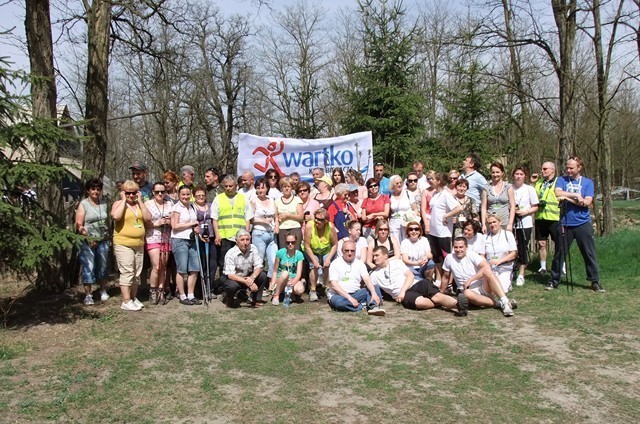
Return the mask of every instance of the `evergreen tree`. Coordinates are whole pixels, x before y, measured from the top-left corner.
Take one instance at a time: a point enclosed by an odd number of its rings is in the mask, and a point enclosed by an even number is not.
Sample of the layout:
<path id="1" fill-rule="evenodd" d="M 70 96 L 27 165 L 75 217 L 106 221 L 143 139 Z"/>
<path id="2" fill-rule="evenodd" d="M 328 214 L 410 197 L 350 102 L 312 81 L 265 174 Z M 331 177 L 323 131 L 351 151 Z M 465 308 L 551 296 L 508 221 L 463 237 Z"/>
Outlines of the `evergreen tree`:
<path id="1" fill-rule="evenodd" d="M 65 218 L 47 209 L 35 198 L 23 194 L 19 187 L 35 185 L 36 189 L 60 183 L 66 171 L 59 163 L 37 161 L 35 152 L 39 149 L 55 150 L 61 141 L 72 142 L 68 133 L 60 129 L 49 119 L 35 119 L 27 111 L 31 109 L 28 99 L 13 95 L 8 87 L 17 82 L 25 83 L 26 75 L 9 70 L 6 62 L 0 60 L 0 184 L 3 190 L 2 199 L 0 203 L 0 261 L 4 271 L 10 270 L 25 278 L 30 279 L 47 269 L 47 265 L 51 258 L 71 250 L 73 244 L 80 241 L 79 237 L 67 228 Z M 65 269 L 69 275 L 73 268 L 66 262 Z M 60 289 L 50 285 L 49 289 Z"/>
<path id="2" fill-rule="evenodd" d="M 404 19 L 406 12 L 401 1 L 373 0 L 360 0 L 358 4 L 361 23 L 360 33 L 364 47 L 362 64 L 353 70 L 356 82 L 355 88 L 346 94 L 348 110 L 342 124 L 346 132 L 371 131 L 373 135 L 374 155 L 377 161 L 385 162 L 395 169 L 408 167 L 416 156 L 417 142 L 423 131 L 419 116 L 423 101 L 416 89 L 414 82 L 415 75 L 412 62 L 415 54 L 415 44 L 416 28 L 406 28 Z"/>

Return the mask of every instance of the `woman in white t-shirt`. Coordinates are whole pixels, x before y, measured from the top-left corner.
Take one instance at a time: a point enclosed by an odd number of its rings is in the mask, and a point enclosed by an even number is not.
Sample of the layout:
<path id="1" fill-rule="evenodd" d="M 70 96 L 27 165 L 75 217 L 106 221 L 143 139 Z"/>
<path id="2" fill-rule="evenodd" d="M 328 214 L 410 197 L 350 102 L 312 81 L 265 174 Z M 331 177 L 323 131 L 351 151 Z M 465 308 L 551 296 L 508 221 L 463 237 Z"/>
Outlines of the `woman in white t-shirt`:
<path id="1" fill-rule="evenodd" d="M 252 220 L 252 244 L 257 248 L 260 258 L 264 261 L 266 256 L 268 268 L 268 272 L 267 276 L 271 278 L 273 266 L 278 249 L 275 235 L 278 231 L 278 222 L 276 218 L 276 209 L 274 200 L 266 196 L 269 190 L 268 183 L 265 178 L 259 178 L 255 184 L 255 191 L 256 195 L 251 198 L 250 203 L 254 213 Z"/>
<path id="2" fill-rule="evenodd" d="M 405 238 L 400 245 L 402 259 L 407 266 L 418 280 L 427 279 L 432 279 L 434 264 L 431 260 L 432 256 L 429 241 L 423 236 L 422 227 L 418 222 L 412 221 L 405 226 Z"/>
<path id="3" fill-rule="evenodd" d="M 195 242 L 195 237 L 199 236 L 200 230 L 196 211 L 190 202 L 191 196 L 191 191 L 190 187 L 182 185 L 178 192 L 179 198 L 179 202 L 173 206 L 171 214 L 171 249 L 174 255 L 177 270 L 176 283 L 180 296 L 180 303 L 184 305 L 198 305 L 203 302 L 195 298 L 194 293 L 198 273 L 200 272 L 200 263 Z M 185 279 L 187 284 L 187 294 L 184 288 Z"/>
<path id="4" fill-rule="evenodd" d="M 404 215 L 412 209 L 412 201 L 405 189 L 402 178 L 398 175 L 392 175 L 389 180 L 390 214 L 390 219 L 389 226 L 391 230 L 391 235 L 397 238 L 400 244 L 405 237 L 404 225 Z"/>
<path id="5" fill-rule="evenodd" d="M 431 220 L 427 237 L 430 243 L 433 260 L 436 265 L 436 286 L 439 286 L 442 271 L 441 268 L 444 257 L 452 251 L 452 239 L 454 219 L 463 209 L 455 197 L 449 191 L 445 189 L 449 175 L 442 173 L 435 173 L 432 183 L 435 189 L 430 201 L 430 210 Z"/>
<path id="6" fill-rule="evenodd" d="M 514 181 L 513 185 L 516 208 L 514 226 L 517 245 L 517 252 L 518 276 L 516 280 L 516 286 L 521 286 L 525 284 L 524 275 L 529 257 L 528 246 L 531 238 L 532 230 L 534 223 L 533 216 L 538 209 L 539 200 L 535 189 L 524 182 L 528 180 L 529 172 L 525 167 L 520 166 L 515 168 L 512 174 Z"/>
<path id="7" fill-rule="evenodd" d="M 349 236 L 339 240 L 337 248 L 337 256 L 342 258 L 342 247 L 343 243 L 350 240 L 354 242 L 356 246 L 356 251 L 355 258 L 364 262 L 367 260 L 368 250 L 368 244 L 365 238 L 361 236 L 362 228 L 362 224 L 358 221 L 349 221 L 347 228 Z"/>
<path id="8" fill-rule="evenodd" d="M 496 213 L 489 213 L 486 220 L 489 229 L 485 239 L 485 247 L 486 255 L 493 272 L 498 278 L 505 293 L 511 290 L 511 278 L 517 251 L 515 239 L 512 232 L 502 229 L 501 224 L 501 216 Z"/>

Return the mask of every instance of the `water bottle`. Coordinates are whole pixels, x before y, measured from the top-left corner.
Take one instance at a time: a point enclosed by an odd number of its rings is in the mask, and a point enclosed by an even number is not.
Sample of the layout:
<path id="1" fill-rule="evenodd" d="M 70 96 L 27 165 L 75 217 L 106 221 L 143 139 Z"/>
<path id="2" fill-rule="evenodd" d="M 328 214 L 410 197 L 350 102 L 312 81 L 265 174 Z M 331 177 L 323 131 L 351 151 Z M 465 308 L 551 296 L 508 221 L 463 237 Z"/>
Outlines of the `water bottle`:
<path id="1" fill-rule="evenodd" d="M 291 300 L 292 286 L 287 285 L 284 290 L 285 294 L 283 305 L 286 307 L 289 307 L 291 303 Z"/>
<path id="2" fill-rule="evenodd" d="M 317 285 L 323 285 L 323 279 L 324 281 L 323 272 L 323 267 L 319 267 L 321 268 L 318 268 L 318 278 Z"/>

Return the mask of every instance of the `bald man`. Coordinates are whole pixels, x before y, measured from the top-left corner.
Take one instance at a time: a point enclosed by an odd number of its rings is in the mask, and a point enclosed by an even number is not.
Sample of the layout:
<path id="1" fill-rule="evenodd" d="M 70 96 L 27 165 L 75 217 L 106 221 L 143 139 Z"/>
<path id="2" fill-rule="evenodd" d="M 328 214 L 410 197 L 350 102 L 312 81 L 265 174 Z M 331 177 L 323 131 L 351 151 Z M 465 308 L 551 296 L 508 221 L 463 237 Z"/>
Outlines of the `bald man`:
<path id="1" fill-rule="evenodd" d="M 540 260 L 540 264 L 539 273 L 544 274 L 547 272 L 547 262 L 548 242 L 549 236 L 554 243 L 556 253 L 558 250 L 558 231 L 560 215 L 559 203 L 555 193 L 556 181 L 556 165 L 552 162 L 546 162 L 542 165 L 541 172 L 542 177 L 537 180 L 534 187 L 539 199 L 538 210 L 535 215 L 535 234 L 538 245 Z"/>

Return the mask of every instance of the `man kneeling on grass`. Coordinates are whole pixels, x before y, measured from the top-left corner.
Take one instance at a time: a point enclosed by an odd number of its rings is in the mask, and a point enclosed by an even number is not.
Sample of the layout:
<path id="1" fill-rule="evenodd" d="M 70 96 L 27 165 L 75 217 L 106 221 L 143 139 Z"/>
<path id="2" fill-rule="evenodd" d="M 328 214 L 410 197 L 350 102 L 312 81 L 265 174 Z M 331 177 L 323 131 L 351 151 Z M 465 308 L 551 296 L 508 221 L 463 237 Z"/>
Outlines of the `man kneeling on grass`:
<path id="1" fill-rule="evenodd" d="M 457 300 L 450 296 L 442 293 L 439 290 L 431 281 L 426 279 L 416 282 L 415 281 L 413 272 L 407 267 L 401 259 L 389 259 L 389 254 L 388 249 L 384 246 L 378 246 L 373 249 L 372 256 L 373 263 L 377 266 L 370 276 L 371 280 L 374 285 L 378 286 L 395 300 L 406 308 L 410 309 L 423 310 L 430 309 L 438 306 L 442 306 L 448 309 L 452 309 L 457 307 Z"/>
<path id="2" fill-rule="evenodd" d="M 453 249 L 454 253 L 446 256 L 443 265 L 444 275 L 441 286 L 440 291 L 444 293 L 452 276 L 458 287 L 458 305 L 459 315 L 466 316 L 468 311 L 468 302 L 477 306 L 501 308 L 505 317 L 514 315 L 513 311 L 517 306 L 516 301 L 508 299 L 498 279 L 493 273 L 489 264 L 486 259 L 474 252 L 467 250 L 467 239 L 463 237 L 457 237 L 454 241 Z M 494 296 L 500 299 L 495 301 Z"/>
<path id="3" fill-rule="evenodd" d="M 343 256 L 336 259 L 332 262 L 329 268 L 329 272 L 330 288 L 327 293 L 330 306 L 337 311 L 351 311 L 355 312 L 366 308 L 369 315 L 373 315 L 384 316 L 386 312 L 378 306 L 381 304 L 381 294 L 379 286 L 374 286 L 369 277 L 366 266 L 362 261 L 355 259 L 356 247 L 354 241 L 345 241 L 342 246 L 342 252 Z M 364 281 L 365 287 L 360 287 Z"/>
<path id="4" fill-rule="evenodd" d="M 251 304 L 253 307 L 263 305 L 262 292 L 264 287 L 268 282 L 268 278 L 262 269 L 263 263 L 258 251 L 256 247 L 251 244 L 251 236 L 249 232 L 244 229 L 239 229 L 236 235 L 236 246 L 230 249 L 225 256 L 223 274 L 220 279 L 224 292 L 224 297 L 223 302 L 230 307 L 238 307 L 241 302 L 248 299 L 247 290 L 251 291 Z"/>

